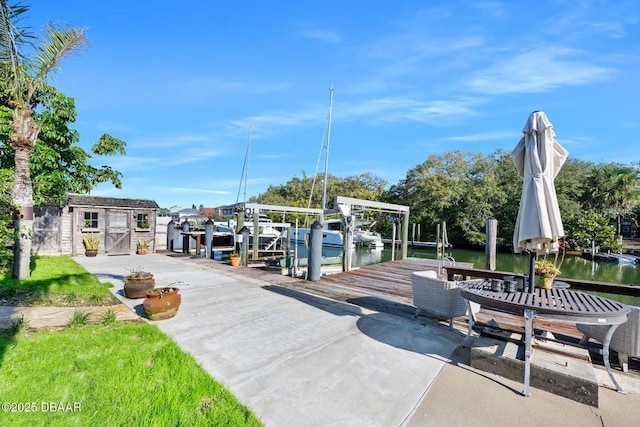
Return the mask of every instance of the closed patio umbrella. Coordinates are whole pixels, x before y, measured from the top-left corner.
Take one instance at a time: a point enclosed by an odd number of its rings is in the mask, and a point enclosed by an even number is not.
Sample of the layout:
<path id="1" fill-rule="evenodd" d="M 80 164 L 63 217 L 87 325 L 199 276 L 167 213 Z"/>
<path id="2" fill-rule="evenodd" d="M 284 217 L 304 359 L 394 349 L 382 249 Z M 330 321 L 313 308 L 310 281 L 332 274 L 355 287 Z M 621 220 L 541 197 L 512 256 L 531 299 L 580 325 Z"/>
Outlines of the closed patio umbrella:
<path id="1" fill-rule="evenodd" d="M 556 140 L 552 126 L 544 112 L 535 111 L 529 117 L 523 131 L 523 136 L 513 151 L 512 156 L 517 169 L 523 180 L 522 194 L 513 237 L 514 252 L 519 253 L 525 251 L 530 252 L 529 292 L 533 292 L 534 286 L 534 264 L 537 254 L 558 252 L 559 246 L 559 239 L 565 236 L 554 184 L 554 180 L 567 158 L 568 153 Z"/>

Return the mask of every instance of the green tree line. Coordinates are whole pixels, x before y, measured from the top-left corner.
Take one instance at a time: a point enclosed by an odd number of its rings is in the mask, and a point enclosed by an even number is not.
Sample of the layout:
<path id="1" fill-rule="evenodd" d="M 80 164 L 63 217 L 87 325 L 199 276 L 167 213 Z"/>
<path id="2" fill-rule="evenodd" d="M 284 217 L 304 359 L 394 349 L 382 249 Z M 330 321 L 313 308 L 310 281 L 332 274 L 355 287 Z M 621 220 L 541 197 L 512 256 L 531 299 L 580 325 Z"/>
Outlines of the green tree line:
<path id="1" fill-rule="evenodd" d="M 403 179 L 387 188 L 387 183 L 382 179 L 368 174 L 343 178 L 329 176 L 327 200 L 332 201 L 338 195 L 410 206 L 410 222 L 420 225 L 423 240 L 434 238 L 437 224 L 446 221 L 449 241 L 459 245 L 484 245 L 486 220 L 490 218 L 498 219 L 498 244 L 507 247 L 511 245 L 522 189 L 522 183 L 509 152 L 499 150 L 491 154 L 453 152 L 429 156 L 424 162 L 409 169 Z M 616 163 L 597 164 L 569 158 L 554 181 L 565 229 L 567 246 L 574 249 L 589 248 L 593 240 L 601 249 L 619 251 L 621 224 L 623 217 L 636 224 L 640 211 L 640 171 L 637 164 L 632 166 Z M 283 185 L 271 186 L 263 193 L 251 198 L 251 202 L 300 207 L 320 207 L 322 175 L 316 180 L 313 194 L 314 179 L 303 173 L 302 178 L 293 178 Z M 389 237 L 394 218 L 381 214 L 369 213 L 376 221 L 376 229 Z"/>

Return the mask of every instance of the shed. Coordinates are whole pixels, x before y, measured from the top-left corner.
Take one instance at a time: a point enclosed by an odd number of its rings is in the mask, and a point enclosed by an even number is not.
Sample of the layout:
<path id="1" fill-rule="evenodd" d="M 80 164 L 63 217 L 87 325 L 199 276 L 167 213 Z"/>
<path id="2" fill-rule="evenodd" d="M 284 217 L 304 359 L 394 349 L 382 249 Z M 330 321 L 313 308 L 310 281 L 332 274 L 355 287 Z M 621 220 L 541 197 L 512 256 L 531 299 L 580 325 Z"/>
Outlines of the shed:
<path id="1" fill-rule="evenodd" d="M 154 200 L 105 197 L 69 193 L 67 203 L 63 208 L 61 218 L 61 230 L 70 230 L 70 233 L 62 233 L 61 246 L 61 253 L 69 253 L 73 256 L 84 253 L 83 234 L 89 233 L 95 235 L 100 239 L 99 254 L 128 254 L 134 251 L 139 240 L 147 241 L 151 252 L 155 251 L 156 216 L 159 210 L 158 204 Z"/>

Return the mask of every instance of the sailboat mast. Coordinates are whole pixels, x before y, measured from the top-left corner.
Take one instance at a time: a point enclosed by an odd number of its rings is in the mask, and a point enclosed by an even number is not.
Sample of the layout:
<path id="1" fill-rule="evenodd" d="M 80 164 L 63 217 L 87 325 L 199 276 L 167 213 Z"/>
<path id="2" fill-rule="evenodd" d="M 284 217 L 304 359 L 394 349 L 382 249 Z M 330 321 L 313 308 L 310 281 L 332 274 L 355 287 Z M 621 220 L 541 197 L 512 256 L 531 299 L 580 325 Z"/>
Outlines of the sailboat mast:
<path id="1" fill-rule="evenodd" d="M 249 127 L 249 134 L 246 152 L 243 167 L 240 183 L 239 187 L 236 202 L 236 206 L 239 201 L 240 192 L 243 188 L 243 183 L 244 181 L 243 202 L 246 205 L 246 192 L 247 188 L 248 168 L 248 162 L 250 151 L 251 139 L 252 131 L 252 127 Z"/>
<path id="2" fill-rule="evenodd" d="M 320 222 L 324 222 L 324 212 L 326 208 L 327 187 L 328 179 L 329 152 L 330 147 L 331 133 L 332 112 L 333 100 L 334 88 L 330 88 L 330 102 L 328 118 L 327 142 L 326 146 L 325 157 L 325 166 L 323 186 L 322 203 L 322 213 L 320 217 Z"/>

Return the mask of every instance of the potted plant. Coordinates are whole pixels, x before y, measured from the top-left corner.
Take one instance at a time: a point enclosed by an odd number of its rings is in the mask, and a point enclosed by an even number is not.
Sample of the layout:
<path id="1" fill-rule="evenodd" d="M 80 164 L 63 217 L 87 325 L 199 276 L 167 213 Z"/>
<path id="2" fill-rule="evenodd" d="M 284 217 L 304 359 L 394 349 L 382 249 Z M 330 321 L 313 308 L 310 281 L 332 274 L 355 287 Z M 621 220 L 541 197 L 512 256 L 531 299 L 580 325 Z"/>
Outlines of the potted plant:
<path id="1" fill-rule="evenodd" d="M 136 253 L 139 255 L 143 255 L 147 254 L 148 249 L 150 241 L 146 240 L 139 239 L 136 246 Z"/>
<path id="2" fill-rule="evenodd" d="M 143 303 L 143 309 L 148 319 L 153 320 L 163 320 L 175 316 L 181 304 L 181 295 L 178 293 L 179 289 L 175 287 L 163 287 L 146 291 Z"/>
<path id="3" fill-rule="evenodd" d="M 95 257 L 97 254 L 100 241 L 98 237 L 94 234 L 83 234 L 83 243 L 85 247 L 85 256 L 91 257 Z"/>
<path id="4" fill-rule="evenodd" d="M 155 279 L 152 273 L 139 269 L 132 269 L 128 275 L 124 279 L 124 292 L 126 297 L 131 299 L 140 298 L 144 298 L 146 295 L 146 291 L 151 290 L 155 288 Z"/>
<path id="5" fill-rule="evenodd" d="M 555 277 L 561 273 L 560 269 L 556 266 L 554 262 L 545 259 L 536 260 L 534 267 L 536 276 L 536 282 L 537 286 L 547 289 L 551 289 Z"/>
<path id="6" fill-rule="evenodd" d="M 231 266 L 233 266 L 235 267 L 240 265 L 240 261 L 241 259 L 240 254 L 236 252 L 232 252 L 229 257 Z"/>

